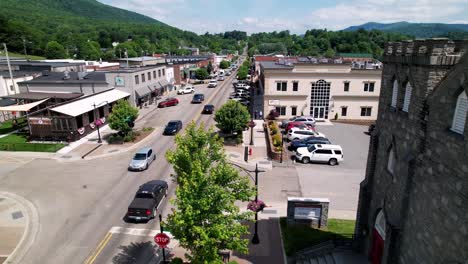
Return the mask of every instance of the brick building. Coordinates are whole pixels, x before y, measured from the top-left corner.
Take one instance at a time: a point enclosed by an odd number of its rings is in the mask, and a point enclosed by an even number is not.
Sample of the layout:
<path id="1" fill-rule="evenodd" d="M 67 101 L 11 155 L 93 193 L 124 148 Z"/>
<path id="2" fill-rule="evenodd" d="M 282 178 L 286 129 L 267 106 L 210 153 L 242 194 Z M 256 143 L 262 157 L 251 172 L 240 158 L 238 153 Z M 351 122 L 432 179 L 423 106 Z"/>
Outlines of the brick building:
<path id="1" fill-rule="evenodd" d="M 365 178 L 361 185 L 357 218 L 356 232 L 361 250 L 368 255 L 372 263 L 465 263 L 468 259 L 468 158 L 468 124 L 467 120 L 468 100 L 468 41 L 451 42 L 445 39 L 430 39 L 386 44 L 383 60 L 384 64 L 382 78 L 378 117 L 375 130 L 372 132 Z"/>

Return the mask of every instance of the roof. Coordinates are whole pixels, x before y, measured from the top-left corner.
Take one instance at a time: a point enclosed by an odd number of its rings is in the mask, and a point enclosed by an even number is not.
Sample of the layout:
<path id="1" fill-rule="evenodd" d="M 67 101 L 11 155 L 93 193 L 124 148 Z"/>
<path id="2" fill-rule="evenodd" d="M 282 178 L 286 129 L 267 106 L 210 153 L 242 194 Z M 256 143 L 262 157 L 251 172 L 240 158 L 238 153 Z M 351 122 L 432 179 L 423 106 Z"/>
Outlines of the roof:
<path id="1" fill-rule="evenodd" d="M 12 71 L 13 78 L 23 77 L 28 76 L 34 76 L 32 75 L 36 74 L 41 72 L 22 71 Z M 9 79 L 10 77 L 9 71 L 0 71 L 0 76 L 2 76 Z"/>
<path id="2" fill-rule="evenodd" d="M 151 90 L 150 86 L 141 86 L 143 87 L 139 87 L 135 89 L 136 94 L 137 92 L 138 97 L 142 97 L 147 95 L 153 91 Z"/>
<path id="3" fill-rule="evenodd" d="M 53 111 L 74 117 L 90 111 L 94 109 L 94 104 L 98 105 L 105 102 L 110 103 L 114 102 L 123 98 L 130 96 L 130 94 L 119 90 L 112 89 L 98 94 L 94 94 L 90 96 L 56 107 L 49 109 Z"/>
<path id="4" fill-rule="evenodd" d="M 13 112 L 13 111 L 24 112 L 28 111 L 33 108 L 42 103 L 48 100 L 48 98 L 45 99 L 31 103 L 25 104 L 12 105 L 8 106 L 0 107 L 0 111 L 4 111 Z"/>
<path id="5" fill-rule="evenodd" d="M 260 63 L 264 69 L 291 69 L 294 67 L 291 65 L 279 64 L 273 61 L 262 61 Z"/>
<path id="6" fill-rule="evenodd" d="M 85 63 L 83 62 L 52 62 L 34 61 L 18 60 L 9 61 L 11 65 L 19 65 L 38 66 L 46 66 L 57 67 L 74 66 L 85 65 Z M 0 60 L 0 64 L 7 64 L 7 60 Z"/>
<path id="7" fill-rule="evenodd" d="M 23 84 L 47 83 L 98 83 L 107 84 L 105 74 L 104 72 L 94 72 L 84 73 L 72 72 L 68 72 L 68 78 L 66 77 L 65 72 L 48 72 L 47 75 L 43 75 L 29 81 L 21 82 Z M 79 79 L 78 74 L 84 74 L 84 78 Z"/>
<path id="8" fill-rule="evenodd" d="M 134 62 L 137 61 L 137 62 L 146 61 L 160 60 L 162 59 L 158 57 L 144 56 L 142 57 L 137 57 L 127 58 L 129 59 L 125 58 L 121 58 L 118 60 L 123 61 L 128 61 L 126 60 Z"/>
<path id="9" fill-rule="evenodd" d="M 162 63 L 161 64 L 151 65 L 152 66 L 135 67 L 125 68 L 121 68 L 117 70 L 113 70 L 105 71 L 103 72 L 114 73 L 131 73 L 136 72 L 143 71 L 151 69 L 156 69 L 167 65 Z"/>
<path id="10" fill-rule="evenodd" d="M 255 61 L 258 62 L 269 61 L 273 61 L 275 62 L 279 60 L 279 57 L 275 56 L 268 56 L 256 55 L 258 56 L 254 56 Z"/>
<path id="11" fill-rule="evenodd" d="M 342 57 L 357 58 L 373 58 L 373 55 L 368 53 L 338 53 L 337 55 Z"/>
<path id="12" fill-rule="evenodd" d="M 3 98 L 17 99 L 36 100 L 41 100 L 47 98 L 54 98 L 71 100 L 72 99 L 77 98 L 83 95 L 82 93 L 55 93 L 35 92 L 27 92 L 25 93 L 21 93 L 7 96 L 3 96 Z"/>
<path id="13" fill-rule="evenodd" d="M 0 99 L 0 106 L 8 106 L 16 104 L 17 103 L 13 100 L 9 99 Z"/>

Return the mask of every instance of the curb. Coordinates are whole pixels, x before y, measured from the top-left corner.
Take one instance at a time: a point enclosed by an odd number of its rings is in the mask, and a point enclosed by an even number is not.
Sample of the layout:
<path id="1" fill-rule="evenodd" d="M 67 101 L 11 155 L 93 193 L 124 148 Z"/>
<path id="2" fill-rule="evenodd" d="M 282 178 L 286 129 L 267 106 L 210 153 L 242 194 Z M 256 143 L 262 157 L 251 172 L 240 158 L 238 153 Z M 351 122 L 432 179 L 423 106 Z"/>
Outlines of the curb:
<path id="1" fill-rule="evenodd" d="M 8 264 L 19 263 L 32 245 L 38 233 L 40 228 L 39 221 L 39 215 L 37 209 L 33 203 L 26 199 L 22 197 L 12 193 L 6 192 L 0 192 L 0 197 L 5 197 L 10 199 L 18 203 L 22 207 L 22 211 L 25 212 L 26 218 L 27 218 L 25 230 L 19 242 L 13 251 L 8 257 L 3 264 Z"/>
<path id="2" fill-rule="evenodd" d="M 284 247 L 284 241 L 281 227 L 280 218 L 279 216 L 277 219 L 277 221 L 280 237 L 281 246 L 281 250 L 283 255 L 283 263 L 286 264 L 288 263 L 287 258 Z"/>

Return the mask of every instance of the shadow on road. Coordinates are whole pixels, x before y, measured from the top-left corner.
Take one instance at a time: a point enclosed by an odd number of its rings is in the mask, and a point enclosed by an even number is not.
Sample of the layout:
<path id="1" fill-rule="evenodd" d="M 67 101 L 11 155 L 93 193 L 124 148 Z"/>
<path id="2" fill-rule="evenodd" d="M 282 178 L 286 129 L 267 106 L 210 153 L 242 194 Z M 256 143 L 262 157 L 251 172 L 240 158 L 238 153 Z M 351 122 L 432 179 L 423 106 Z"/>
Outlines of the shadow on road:
<path id="1" fill-rule="evenodd" d="M 153 257 L 155 253 L 155 250 L 151 241 L 146 241 L 148 242 L 144 242 L 132 243 L 127 246 L 120 246 L 118 250 L 122 250 L 117 255 L 113 257 L 112 263 L 117 264 L 125 264 L 144 263 L 148 263 Z"/>

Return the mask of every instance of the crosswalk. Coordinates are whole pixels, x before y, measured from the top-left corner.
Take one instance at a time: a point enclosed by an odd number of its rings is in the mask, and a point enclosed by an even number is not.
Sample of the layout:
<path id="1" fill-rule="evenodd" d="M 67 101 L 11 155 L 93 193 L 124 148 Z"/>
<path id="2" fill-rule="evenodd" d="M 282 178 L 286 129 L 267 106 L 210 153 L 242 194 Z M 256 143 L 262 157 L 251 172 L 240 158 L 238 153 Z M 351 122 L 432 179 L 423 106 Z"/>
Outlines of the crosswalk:
<path id="1" fill-rule="evenodd" d="M 137 236 L 142 236 L 153 237 L 157 234 L 160 233 L 160 230 L 151 229 L 133 228 L 128 228 L 116 226 L 113 226 L 109 231 L 109 233 L 116 234 L 130 235 Z M 171 232 L 163 232 L 171 237 L 173 236 L 169 233 Z"/>

